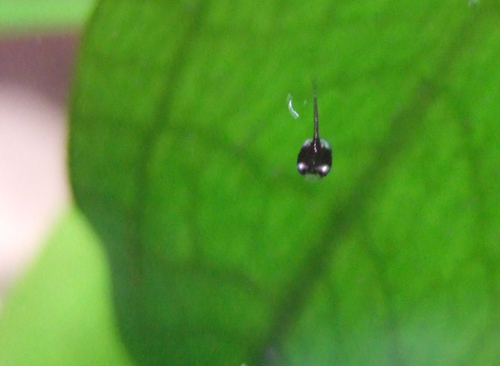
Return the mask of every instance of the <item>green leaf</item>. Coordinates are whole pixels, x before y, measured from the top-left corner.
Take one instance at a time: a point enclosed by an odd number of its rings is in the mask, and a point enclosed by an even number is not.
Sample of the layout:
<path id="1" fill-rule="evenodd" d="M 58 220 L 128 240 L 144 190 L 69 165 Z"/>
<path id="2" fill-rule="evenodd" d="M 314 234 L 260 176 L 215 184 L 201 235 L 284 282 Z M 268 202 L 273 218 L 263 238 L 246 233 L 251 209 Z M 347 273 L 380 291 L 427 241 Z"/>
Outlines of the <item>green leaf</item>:
<path id="1" fill-rule="evenodd" d="M 87 365 L 108 365 L 127 366 L 132 365 L 118 339 L 109 295 L 110 279 L 103 252 L 95 235 L 80 213 L 72 209 L 63 219 L 37 259 L 26 275 L 7 297 L 1 309 L 0 324 L 0 365 L 5 366 L 45 365 L 49 366 L 60 365 L 82 366 Z"/>
<path id="2" fill-rule="evenodd" d="M 470 8 L 465 1 L 338 2 L 218 1 L 161 2 L 104 0 L 98 5 L 84 40 L 74 91 L 71 115 L 69 159 L 75 200 L 103 239 L 112 270 L 115 306 L 123 340 L 138 362 L 150 365 L 282 365 L 474 365 L 491 364 L 500 357 L 499 228 L 500 209 L 498 188 L 500 71 L 496 55 L 500 45 L 500 6 L 488 0 Z M 301 144 L 312 135 L 311 78 L 317 79 L 321 134 L 333 144 L 334 162 L 330 175 L 315 185 L 303 180 L 294 167 Z M 286 97 L 291 92 L 297 106 L 309 101 L 297 122 L 287 112 Z"/>

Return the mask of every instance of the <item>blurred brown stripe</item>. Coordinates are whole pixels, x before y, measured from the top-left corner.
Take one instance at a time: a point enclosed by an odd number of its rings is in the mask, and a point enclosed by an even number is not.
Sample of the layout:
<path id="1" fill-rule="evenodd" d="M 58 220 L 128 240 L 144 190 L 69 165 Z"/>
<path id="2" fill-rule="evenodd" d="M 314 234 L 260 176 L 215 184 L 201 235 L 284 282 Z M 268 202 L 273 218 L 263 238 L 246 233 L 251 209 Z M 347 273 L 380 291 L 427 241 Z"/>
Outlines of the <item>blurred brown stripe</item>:
<path id="1" fill-rule="evenodd" d="M 6 38 L 0 38 L 0 83 L 11 83 L 28 87 L 44 95 L 60 105 L 67 103 L 69 87 L 74 67 L 79 39 L 79 35 L 78 34 L 38 35 Z"/>

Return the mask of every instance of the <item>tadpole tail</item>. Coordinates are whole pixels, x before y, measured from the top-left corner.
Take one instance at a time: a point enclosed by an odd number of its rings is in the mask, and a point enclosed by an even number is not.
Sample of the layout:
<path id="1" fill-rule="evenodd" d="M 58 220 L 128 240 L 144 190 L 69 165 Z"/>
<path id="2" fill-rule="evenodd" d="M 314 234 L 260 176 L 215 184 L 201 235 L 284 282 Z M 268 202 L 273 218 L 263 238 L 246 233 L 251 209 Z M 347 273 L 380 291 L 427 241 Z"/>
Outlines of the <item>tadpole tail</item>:
<path id="1" fill-rule="evenodd" d="M 317 97 L 316 82 L 313 78 L 312 84 L 313 84 L 314 104 L 314 140 L 318 140 L 319 138 L 319 120 L 317 102 Z"/>

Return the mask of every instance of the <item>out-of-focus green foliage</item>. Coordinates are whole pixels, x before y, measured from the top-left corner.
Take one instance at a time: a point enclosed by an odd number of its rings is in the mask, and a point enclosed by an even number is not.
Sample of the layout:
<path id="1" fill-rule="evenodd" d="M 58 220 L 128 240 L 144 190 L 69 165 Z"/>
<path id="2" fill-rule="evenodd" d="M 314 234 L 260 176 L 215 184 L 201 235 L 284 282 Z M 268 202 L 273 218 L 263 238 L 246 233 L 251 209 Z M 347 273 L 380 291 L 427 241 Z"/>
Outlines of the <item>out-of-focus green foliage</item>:
<path id="1" fill-rule="evenodd" d="M 18 1 L 0 0 L 0 31 L 11 33 L 20 31 L 28 33 L 34 29 L 39 30 L 81 26 L 89 14 L 94 5 L 95 0 L 24 0 Z"/>
<path id="2" fill-rule="evenodd" d="M 21 366 L 26 365 L 41 366 L 70 365 L 74 366 L 97 365 L 110 365 L 129 366 L 133 364 L 129 359 L 124 348 L 119 339 L 111 306 L 109 273 L 103 252 L 97 238 L 80 213 L 74 209 L 65 216 L 34 265 L 6 299 L 0 311 L 0 366 Z"/>

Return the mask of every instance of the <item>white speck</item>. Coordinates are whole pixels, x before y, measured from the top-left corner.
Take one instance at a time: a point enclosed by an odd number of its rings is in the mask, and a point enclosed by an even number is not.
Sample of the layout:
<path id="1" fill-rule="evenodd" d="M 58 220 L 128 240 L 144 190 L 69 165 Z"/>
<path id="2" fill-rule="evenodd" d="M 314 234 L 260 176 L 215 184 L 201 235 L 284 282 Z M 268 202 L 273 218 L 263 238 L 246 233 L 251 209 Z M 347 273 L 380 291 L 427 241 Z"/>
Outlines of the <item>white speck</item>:
<path id="1" fill-rule="evenodd" d="M 291 115 L 296 119 L 300 116 L 299 115 L 293 108 L 292 103 L 292 98 L 291 94 L 288 94 L 287 99 L 288 108 Z"/>
<path id="2" fill-rule="evenodd" d="M 307 165 L 303 162 L 299 162 L 297 166 L 297 169 L 300 171 L 298 172 L 303 172 L 307 170 Z"/>
<path id="3" fill-rule="evenodd" d="M 330 170 L 330 166 L 328 165 L 323 165 L 318 168 L 318 169 L 322 174 L 327 175 Z"/>

